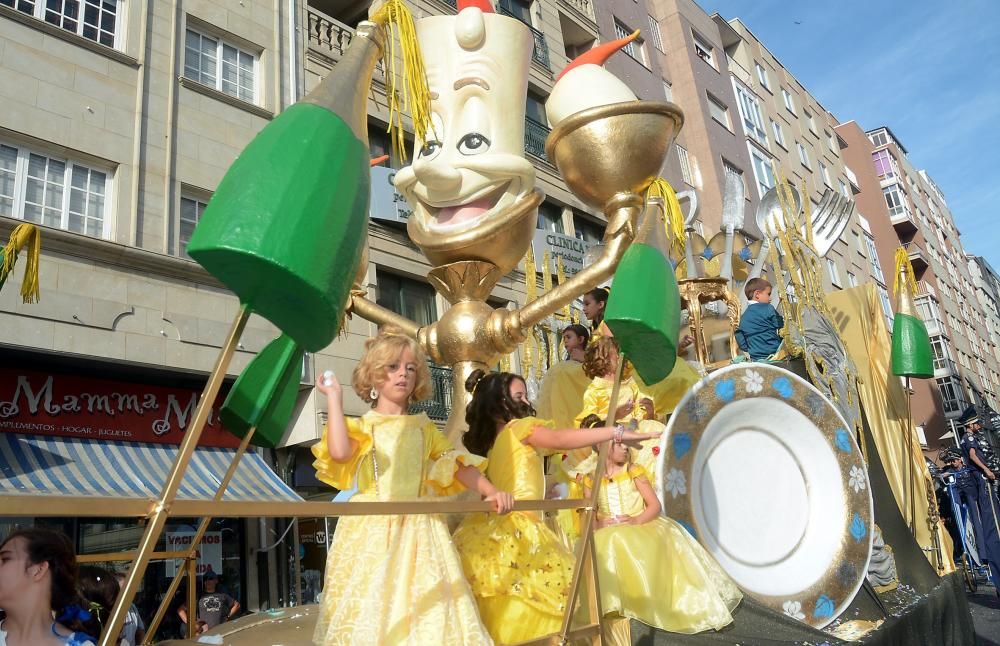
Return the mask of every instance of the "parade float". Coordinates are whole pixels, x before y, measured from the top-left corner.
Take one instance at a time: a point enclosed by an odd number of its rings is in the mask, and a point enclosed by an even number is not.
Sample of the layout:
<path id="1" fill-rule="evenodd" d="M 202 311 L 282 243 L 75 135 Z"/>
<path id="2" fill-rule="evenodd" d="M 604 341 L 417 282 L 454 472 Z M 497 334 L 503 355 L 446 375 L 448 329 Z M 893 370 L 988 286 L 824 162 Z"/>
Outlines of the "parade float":
<path id="1" fill-rule="evenodd" d="M 717 633 L 676 636 L 632 622 L 632 639 L 650 643 L 809 643 L 961 644 L 973 641 L 960 579 L 954 573 L 950 541 L 940 528 L 900 381 L 891 372 L 890 343 L 873 289 L 858 288 L 827 297 L 819 279 L 822 260 L 844 230 L 854 204 L 830 191 L 815 208 L 786 182 L 764 197 L 758 219 L 763 241 L 735 244 L 743 223 L 741 187 L 728 186 L 720 233 L 707 241 L 694 235 L 673 191 L 657 174 L 684 120 L 681 108 L 666 102 L 642 101 L 601 65 L 622 43 L 599 46 L 563 70 L 545 107 L 552 127 L 545 150 L 574 195 L 608 217 L 603 246 L 581 272 L 537 292 L 519 309 L 493 309 L 486 300 L 496 284 L 526 257 L 542 197 L 523 151 L 524 108 L 532 40 L 527 27 L 479 2 L 459 3 L 458 15 L 425 17 L 412 26 L 394 0 L 360 24 L 344 57 L 314 91 L 273 120 L 240 155 L 215 192 L 187 252 L 240 298 L 241 307 L 167 477 L 156 497 L 115 500 L 116 514 L 147 520 L 137 551 L 102 557 L 134 563 L 100 641 L 112 645 L 147 565 L 156 558 L 186 561 L 164 598 L 170 600 L 186 576 L 192 596 L 194 552 L 212 517 L 314 517 L 375 514 L 472 513 L 489 509 L 480 501 L 317 503 L 286 495 L 248 499 L 226 489 L 249 445 L 274 446 L 290 420 L 302 354 L 329 346 L 348 314 L 400 328 L 455 375 L 448 435 L 458 439 L 468 395 L 460 386 L 474 369 L 488 369 L 512 354 L 585 291 L 611 280 L 606 324 L 645 383 L 664 382 L 678 368 L 696 374 L 677 354 L 678 330 L 686 324 L 694 338 L 694 362 L 707 376 L 686 381 L 658 447 L 657 490 L 666 514 L 682 523 L 746 593 L 732 625 Z M 416 131 L 412 164 L 396 173 L 396 185 L 413 209 L 407 232 L 432 265 L 427 279 L 452 306 L 436 321 L 423 327 L 369 301 L 356 278 L 365 272 L 369 183 L 366 102 L 376 62 L 394 69 L 396 31 L 408 82 L 387 92 L 410 100 L 393 114 L 398 136 L 404 107 Z M 251 311 L 271 320 L 282 332 L 246 369 L 231 390 L 222 413 L 226 428 L 242 437 L 240 446 L 212 501 L 191 497 L 182 484 L 236 344 Z M 566 615 L 560 632 L 531 643 L 601 642 L 605 632 L 594 582 L 592 536 L 599 485 L 587 499 L 517 502 L 516 511 L 579 510 L 581 531 Z M 738 281 L 767 273 L 781 289 L 785 319 L 783 352 L 770 363 L 739 363 L 733 336 L 742 306 L 734 291 Z M 307 606 L 261 613 L 220 626 L 211 633 L 225 644 L 310 643 L 316 608 Z M 105 514 L 86 498 L 5 495 L 4 515 Z M 190 548 L 172 554 L 154 550 L 169 515 L 203 518 Z M 593 620 L 574 624 L 571 611 L 578 594 Z M 599 484 L 605 461 L 599 458 L 592 481 Z"/>

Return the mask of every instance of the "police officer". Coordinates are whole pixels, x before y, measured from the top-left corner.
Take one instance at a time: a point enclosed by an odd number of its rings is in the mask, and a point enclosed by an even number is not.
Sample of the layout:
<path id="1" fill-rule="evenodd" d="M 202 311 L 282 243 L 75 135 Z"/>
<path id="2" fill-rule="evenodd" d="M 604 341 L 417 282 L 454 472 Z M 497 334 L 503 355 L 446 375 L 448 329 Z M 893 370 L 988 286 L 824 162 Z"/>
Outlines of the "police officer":
<path id="1" fill-rule="evenodd" d="M 977 490 L 978 509 L 982 527 L 982 543 L 977 546 L 982 560 L 989 563 L 994 586 L 1000 596 L 1000 502 L 997 498 L 994 484 L 998 475 L 987 465 L 987 457 L 976 434 L 982 427 L 977 410 L 971 405 L 962 415 L 960 421 L 965 425 L 965 432 L 960 443 L 960 448 L 975 482 Z"/>
<path id="2" fill-rule="evenodd" d="M 954 475 L 954 486 L 953 491 L 957 505 L 966 507 L 970 523 L 973 528 L 977 553 L 983 540 L 983 530 L 979 510 L 979 488 L 972 471 L 965 467 L 961 451 L 957 448 L 951 447 L 942 451 L 939 457 L 945 466 L 940 473 Z M 950 502 L 947 501 L 947 496 L 939 497 L 939 507 L 942 511 L 943 516 L 947 514 L 949 518 L 948 529 L 952 536 L 956 549 L 961 549 L 963 544 L 958 534 L 964 534 L 964 525 L 961 518 L 953 518 Z"/>

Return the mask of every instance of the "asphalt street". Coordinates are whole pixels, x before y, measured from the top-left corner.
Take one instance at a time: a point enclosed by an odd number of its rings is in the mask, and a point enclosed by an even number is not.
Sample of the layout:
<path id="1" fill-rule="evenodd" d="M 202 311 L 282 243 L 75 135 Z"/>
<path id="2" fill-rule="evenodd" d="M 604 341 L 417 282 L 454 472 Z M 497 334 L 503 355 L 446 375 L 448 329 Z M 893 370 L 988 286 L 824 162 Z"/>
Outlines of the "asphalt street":
<path id="1" fill-rule="evenodd" d="M 967 595 L 976 632 L 979 646 L 1000 646 L 1000 601 L 991 585 L 980 584 L 976 593 Z"/>

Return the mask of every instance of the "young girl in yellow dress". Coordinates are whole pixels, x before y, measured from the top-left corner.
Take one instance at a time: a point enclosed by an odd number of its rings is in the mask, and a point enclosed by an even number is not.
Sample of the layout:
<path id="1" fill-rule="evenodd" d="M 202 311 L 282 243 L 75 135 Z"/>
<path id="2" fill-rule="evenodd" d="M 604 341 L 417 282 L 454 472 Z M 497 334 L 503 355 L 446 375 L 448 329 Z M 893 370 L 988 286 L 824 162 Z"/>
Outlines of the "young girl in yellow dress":
<path id="1" fill-rule="evenodd" d="M 607 459 L 606 471 L 598 496 L 598 527 L 594 538 L 597 555 L 601 606 L 605 616 L 631 618 L 665 631 L 690 634 L 711 629 L 718 630 L 732 622 L 732 611 L 743 597 L 739 589 L 707 551 L 677 522 L 660 515 L 661 508 L 645 468 L 630 462 L 630 450 L 621 443 L 613 443 Z M 585 480 L 586 496 L 590 495 L 592 481 L 589 476 Z"/>
<path id="2" fill-rule="evenodd" d="M 414 646 L 448 644 L 456 646 L 489 644 L 493 642 L 478 616 L 476 605 L 444 519 L 436 515 L 376 516 L 346 516 L 339 519 L 328 558 L 320 614 L 313 638 L 317 645 L 406 644 Z M 428 397 L 430 380 L 426 359 L 413 340 L 393 331 L 384 331 L 366 344 L 366 351 L 352 375 L 353 390 L 373 407 L 360 418 L 345 421 L 341 387 L 332 373 L 325 373 L 317 387 L 327 398 L 328 424 L 321 441 L 313 447 L 317 477 L 338 489 L 349 489 L 356 476 L 358 491 L 352 501 L 401 501 L 454 493 L 465 486 L 493 502 L 497 512 L 508 512 L 513 502 L 511 495 L 496 489 L 477 469 L 485 460 L 456 449 L 424 414 L 407 415 L 410 403 Z"/>
<path id="3" fill-rule="evenodd" d="M 466 516 L 453 536 L 467 578 L 472 588 L 483 621 L 495 641 L 504 644 L 515 643 L 554 633 L 560 629 L 573 568 L 573 555 L 559 540 L 536 512 L 515 512 L 505 516 L 479 514 Z M 489 373 L 477 369 L 467 379 L 466 390 L 474 394 L 465 414 L 469 429 L 463 437 L 464 444 L 472 452 L 489 457 L 486 476 L 498 487 L 511 492 L 517 500 L 540 500 L 545 497 L 542 455 L 591 445 L 612 439 L 632 443 L 651 438 L 650 434 L 628 431 L 621 427 L 555 430 L 551 422 L 535 418 L 523 378 L 510 373 Z"/>

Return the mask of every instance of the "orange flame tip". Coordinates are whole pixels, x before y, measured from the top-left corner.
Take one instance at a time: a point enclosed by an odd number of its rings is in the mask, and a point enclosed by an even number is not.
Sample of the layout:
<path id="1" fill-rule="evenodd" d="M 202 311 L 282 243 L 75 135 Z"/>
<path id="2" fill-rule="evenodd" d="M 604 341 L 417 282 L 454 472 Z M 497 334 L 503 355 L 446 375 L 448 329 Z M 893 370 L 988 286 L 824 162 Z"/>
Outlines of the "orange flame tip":
<path id="1" fill-rule="evenodd" d="M 577 67 L 587 64 L 604 65 L 611 56 L 625 46 L 636 39 L 640 34 L 640 30 L 637 29 L 627 37 L 605 43 L 593 48 L 582 54 L 572 61 L 560 72 L 556 78 L 557 82 L 569 71 Z"/>

